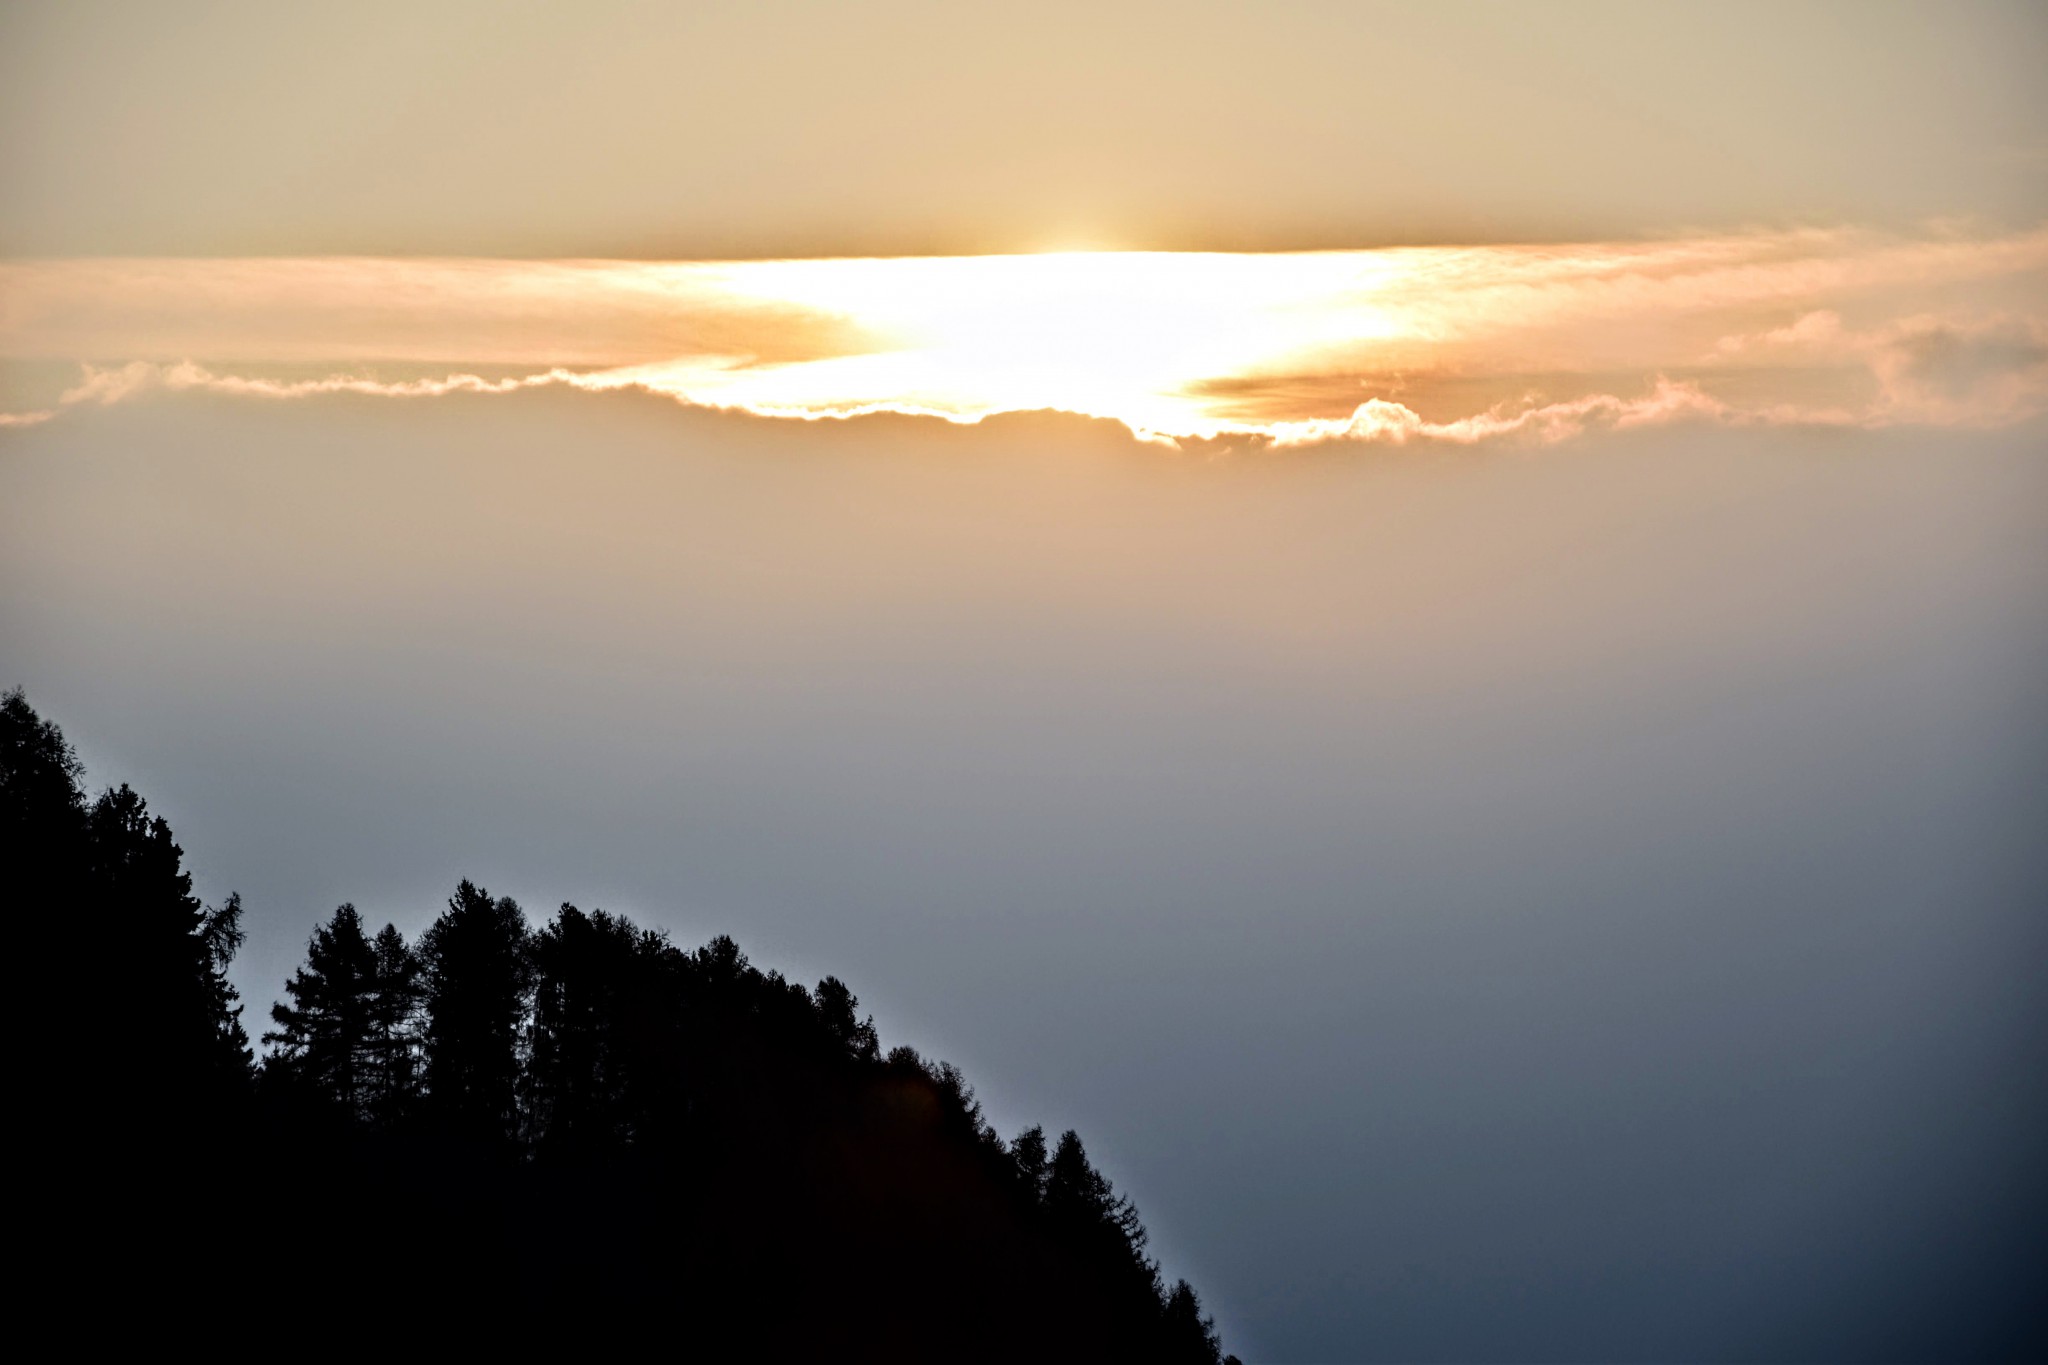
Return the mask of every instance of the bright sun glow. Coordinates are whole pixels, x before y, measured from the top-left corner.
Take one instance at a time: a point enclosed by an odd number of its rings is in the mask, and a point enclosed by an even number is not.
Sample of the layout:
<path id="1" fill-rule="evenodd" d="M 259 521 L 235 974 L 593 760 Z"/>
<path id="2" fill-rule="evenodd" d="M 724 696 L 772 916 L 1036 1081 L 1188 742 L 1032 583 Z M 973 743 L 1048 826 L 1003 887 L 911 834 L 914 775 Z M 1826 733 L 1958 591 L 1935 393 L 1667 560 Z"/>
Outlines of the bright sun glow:
<path id="1" fill-rule="evenodd" d="M 693 404 L 814 418 L 893 410 L 970 422 L 999 412 L 1050 409 L 1121 421 L 1143 435 L 1174 440 L 1243 434 L 1270 441 L 1476 439 L 1521 431 L 1552 439 L 1587 425 L 1710 415 L 1736 421 L 2000 423 L 2028 417 L 2048 400 L 2048 231 L 1993 238 L 1794 232 L 1652 242 L 1257 254 L 1061 251 L 1009 256 L 680 263 L 359 259 L 29 262 L 0 265 L 0 359 L 87 362 L 88 377 L 39 412 L 0 414 L 0 425 L 43 420 L 69 402 L 113 401 L 151 385 L 278 395 L 327 391 L 404 394 L 562 384 L 587 389 L 647 388 Z"/>
<path id="2" fill-rule="evenodd" d="M 874 352 L 797 365 L 730 371 L 703 377 L 705 398 L 757 409 L 830 410 L 854 406 L 905 406 L 962 418 L 1009 410 L 1054 409 L 1124 420 L 1137 428 L 1184 434 L 1220 424 L 1187 386 L 1206 377 L 1251 377 L 1265 368 L 1308 362 L 1325 347 L 1386 341 L 1400 335 L 1399 323 L 1371 301 L 1391 265 L 1364 253 L 1285 256 L 1228 256 L 1162 253 L 1049 253 L 1008 257 L 762 263 L 733 268 L 732 290 L 751 299 L 820 309 L 855 320 L 878 341 Z"/>

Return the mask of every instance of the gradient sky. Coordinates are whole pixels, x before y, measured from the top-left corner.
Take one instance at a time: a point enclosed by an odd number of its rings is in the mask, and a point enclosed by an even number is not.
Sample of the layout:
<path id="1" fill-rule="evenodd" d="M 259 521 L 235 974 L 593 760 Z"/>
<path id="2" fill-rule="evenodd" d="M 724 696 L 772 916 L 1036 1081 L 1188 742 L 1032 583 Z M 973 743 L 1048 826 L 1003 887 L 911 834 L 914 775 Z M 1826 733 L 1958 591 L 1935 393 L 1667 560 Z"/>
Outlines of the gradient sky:
<path id="1" fill-rule="evenodd" d="M 9 5 L 0 50 L 0 252 L 10 256 L 408 254 L 688 259 L 1112 248 L 1265 249 L 1620 238 L 1679 230 L 1819 223 L 1901 228 L 1959 214 L 2030 227 L 2044 214 L 2048 46 L 2036 4 L 1601 4 L 912 4 L 676 6 L 642 3 L 365 4 Z"/>
<path id="2" fill-rule="evenodd" d="M 764 965 L 852 982 L 884 1033 L 963 1066 L 1001 1127 L 1076 1125 L 1247 1360 L 1971 1359 L 2023 1340 L 2048 1263 L 2048 1003 L 2048 730 L 2048 26 L 2038 5 L 1861 5 L 7 6 L 0 27 L 0 671 L 77 741 L 95 783 L 132 780 L 177 828 L 204 896 L 243 893 L 251 937 L 235 976 L 259 1016 L 336 902 L 417 932 L 464 875 L 545 915 L 559 900 L 622 911 L 692 943 L 729 931 Z"/>

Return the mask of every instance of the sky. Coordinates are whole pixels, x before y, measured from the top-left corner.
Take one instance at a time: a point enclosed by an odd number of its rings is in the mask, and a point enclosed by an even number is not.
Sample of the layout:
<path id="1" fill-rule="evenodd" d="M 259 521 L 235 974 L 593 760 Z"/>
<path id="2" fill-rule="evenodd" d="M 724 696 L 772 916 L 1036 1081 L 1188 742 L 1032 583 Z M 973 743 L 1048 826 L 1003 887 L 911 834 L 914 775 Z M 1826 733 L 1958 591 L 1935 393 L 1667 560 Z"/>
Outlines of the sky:
<path id="1" fill-rule="evenodd" d="M 1960 214 L 2024 228 L 2041 220 L 2048 40 L 2032 3 L 1408 4 L 870 3 L 861 6 L 457 3 L 127 5 L 9 5 L 0 57 L 0 177 L 10 187 L 0 255 L 411 255 L 686 260 L 1106 249 L 1292 249 L 1617 239 L 1682 230 L 1813 223 L 1901 229 Z"/>
<path id="2" fill-rule="evenodd" d="M 0 679 L 66 728 L 97 784 L 130 780 L 173 822 L 204 897 L 243 894 L 251 936 L 234 976 L 259 1016 L 337 902 L 416 933 L 465 875 L 543 915 L 563 900 L 624 912 L 690 943 L 731 932 L 762 965 L 850 981 L 884 1036 L 962 1065 L 1000 1128 L 1077 1126 L 1246 1361 L 2020 1358 L 2048 1253 L 2048 1030 L 2037 972 L 2048 937 L 2048 176 L 2048 25 L 2035 5 L 1578 5 L 10 6 L 0 22 Z"/>
<path id="3" fill-rule="evenodd" d="M 2012 424 L 2048 407 L 2048 228 L 1988 238 L 1949 232 L 1914 239 L 1815 229 L 1650 242 L 1275 253 L 1069 252 L 1024 255 L 687 263 L 344 258 L 64 260 L 0 266 L 0 357 L 45 368 L 41 405 L 0 412 L 14 426 L 46 420 L 68 405 L 114 402 L 148 387 L 205 387 L 276 400 L 344 388 L 395 396 L 553 384 L 588 390 L 643 388 L 688 403 L 783 417 L 842 418 L 880 410 L 972 421 L 1000 412 L 1055 410 L 1120 421 L 1139 436 L 1285 446 L 1330 441 L 1476 440 L 1530 432 L 1552 441 L 1593 426 L 1704 417 L 1732 423 L 1856 426 Z"/>

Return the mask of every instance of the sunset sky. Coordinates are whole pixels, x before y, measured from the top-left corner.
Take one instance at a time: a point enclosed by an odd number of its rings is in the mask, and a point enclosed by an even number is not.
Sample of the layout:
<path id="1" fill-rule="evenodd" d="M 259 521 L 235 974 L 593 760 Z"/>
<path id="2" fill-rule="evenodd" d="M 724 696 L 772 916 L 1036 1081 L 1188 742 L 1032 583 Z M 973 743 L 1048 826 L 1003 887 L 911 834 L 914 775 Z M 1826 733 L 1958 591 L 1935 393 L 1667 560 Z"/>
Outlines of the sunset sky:
<path id="1" fill-rule="evenodd" d="M 43 403 L 4 414 L 15 425 L 162 386 L 285 398 L 336 390 L 402 396 L 554 384 L 595 391 L 642 387 L 690 403 L 774 416 L 848 416 L 881 410 L 971 420 L 997 413 L 1051 409 L 1116 420 L 1148 438 L 1252 436 L 1261 444 L 1574 435 L 1590 426 L 1705 419 L 1742 425 L 1995 427 L 2032 417 L 2048 399 L 2048 229 L 1990 237 L 1955 232 L 1912 238 L 1820 229 L 1620 243 L 1276 253 L 1104 252 L 702 264 L 405 259 L 59 260 L 0 267 L 0 347 L 14 361 L 87 363 Z"/>
<path id="2" fill-rule="evenodd" d="M 175 825 L 203 896 L 244 895 L 251 941 L 235 972 L 256 1020 L 338 901 L 416 932 L 465 875 L 543 915 L 562 899 L 625 912 L 691 943 L 728 931 L 763 965 L 851 982 L 884 1034 L 962 1065 L 1000 1127 L 1077 1125 L 1246 1360 L 1969 1358 L 2013 1322 L 2048 1253 L 2048 1016 L 2038 982 L 2048 926 L 2048 12 L 2036 3 L 1905 5 L 1901 4 L 13 4 L 0 19 L 0 675 L 77 741 L 94 784 L 132 780 Z"/>

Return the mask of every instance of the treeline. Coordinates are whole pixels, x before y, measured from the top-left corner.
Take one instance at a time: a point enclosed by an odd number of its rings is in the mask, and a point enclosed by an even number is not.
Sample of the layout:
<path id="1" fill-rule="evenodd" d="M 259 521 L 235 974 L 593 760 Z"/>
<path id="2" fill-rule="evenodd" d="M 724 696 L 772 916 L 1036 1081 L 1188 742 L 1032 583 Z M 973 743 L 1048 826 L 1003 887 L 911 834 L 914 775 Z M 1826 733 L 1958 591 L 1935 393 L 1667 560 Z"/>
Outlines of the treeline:
<path id="1" fill-rule="evenodd" d="M 1164 1285 L 1137 1211 L 1091 1163 L 1078 1136 L 1030 1128 L 1006 1142 L 990 1127 L 961 1073 L 902 1046 L 886 1052 L 851 990 L 830 976 L 812 989 L 756 967 L 724 936 L 692 952 L 619 916 L 565 905 L 536 928 L 516 904 L 465 881 L 416 943 L 344 905 L 316 929 L 255 1056 L 225 971 L 241 941 L 239 901 L 200 906 L 169 828 L 125 785 L 88 801 L 69 745 L 16 691 L 0 701 L 0 814 L 29 886 L 56 889 L 97 927 L 84 972 L 107 989 L 90 993 L 80 1055 L 52 1081 L 75 1094 L 57 1165 L 75 1172 L 79 1210 L 48 1228 L 58 1258 L 127 1304 L 191 1325 L 196 1300 L 207 1320 L 370 1349 L 667 1349 L 714 1358 L 1222 1361 L 1216 1333 L 1187 1282 Z"/>

